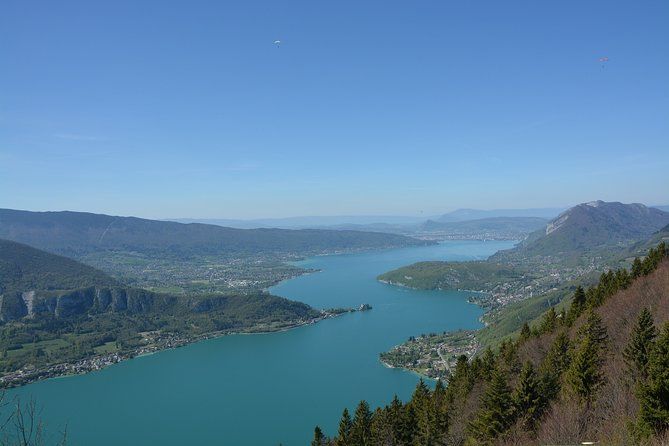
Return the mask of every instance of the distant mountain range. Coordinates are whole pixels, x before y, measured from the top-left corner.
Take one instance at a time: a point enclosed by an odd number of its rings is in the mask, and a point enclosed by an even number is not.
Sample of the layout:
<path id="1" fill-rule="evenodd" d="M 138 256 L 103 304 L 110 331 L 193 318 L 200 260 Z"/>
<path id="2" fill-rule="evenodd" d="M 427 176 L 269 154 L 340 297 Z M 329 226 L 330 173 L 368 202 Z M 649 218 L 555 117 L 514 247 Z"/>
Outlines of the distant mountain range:
<path id="1" fill-rule="evenodd" d="M 277 218 L 253 219 L 212 219 L 178 218 L 168 219 L 166 220 L 184 223 L 202 223 L 244 229 L 273 228 L 289 229 L 338 228 L 361 228 L 378 224 L 383 225 L 408 225 L 421 223 L 425 221 L 426 217 L 410 216 L 376 215 L 361 215 L 359 216 L 312 216 Z"/>
<path id="2" fill-rule="evenodd" d="M 423 245 L 430 243 L 401 235 L 356 231 L 343 231 L 311 229 L 299 230 L 273 229 L 241 229 L 194 223 L 190 224 L 77 212 L 35 212 L 16 210 L 0 209 L 0 238 L 16 241 L 52 252 L 74 257 L 97 251 L 118 250 L 157 253 L 173 253 L 181 255 L 192 253 L 202 254 L 283 252 L 298 253 L 314 253 L 353 249 L 381 248 Z"/>
<path id="3" fill-rule="evenodd" d="M 455 234 L 460 233 L 467 233 L 493 231 L 508 232 L 514 232 L 520 235 L 532 232 L 540 228 L 545 227 L 548 222 L 548 219 L 537 217 L 491 217 L 479 219 L 462 221 L 449 221 L 451 222 L 429 220 L 419 227 L 424 231 L 444 231 Z"/>
<path id="4" fill-rule="evenodd" d="M 463 221 L 483 219 L 503 217 L 533 217 L 545 219 L 552 219 L 567 208 L 531 208 L 529 209 L 497 209 L 489 210 L 467 209 L 459 209 L 442 215 L 434 220 L 441 222 L 459 222 Z"/>

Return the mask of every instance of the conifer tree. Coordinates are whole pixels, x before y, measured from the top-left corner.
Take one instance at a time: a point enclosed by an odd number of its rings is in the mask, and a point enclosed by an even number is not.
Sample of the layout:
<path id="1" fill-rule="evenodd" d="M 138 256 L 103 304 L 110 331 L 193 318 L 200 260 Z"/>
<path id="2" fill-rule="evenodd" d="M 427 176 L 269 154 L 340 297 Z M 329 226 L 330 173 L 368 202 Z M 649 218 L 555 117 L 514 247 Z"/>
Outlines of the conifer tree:
<path id="1" fill-rule="evenodd" d="M 388 417 L 388 421 L 392 427 L 393 437 L 397 443 L 399 442 L 403 435 L 403 425 L 404 407 L 402 403 L 395 394 L 394 397 L 387 409 Z"/>
<path id="2" fill-rule="evenodd" d="M 574 353 L 572 361 L 566 375 L 566 380 L 572 395 L 582 402 L 589 403 L 596 392 L 604 382 L 604 376 L 601 369 L 604 357 L 605 342 L 607 338 L 605 327 L 602 324 L 601 319 L 595 311 L 590 310 L 587 321 L 579 331 L 580 342 Z"/>
<path id="3" fill-rule="evenodd" d="M 566 380 L 572 395 L 582 402 L 588 402 L 603 383 L 604 378 L 600 370 L 600 362 L 598 349 L 590 338 L 585 338 L 579 345 L 574 355 L 571 365 L 566 374 Z"/>
<path id="4" fill-rule="evenodd" d="M 480 357 L 480 369 L 477 371 L 484 380 L 489 381 L 492 377 L 492 371 L 494 370 L 495 366 L 496 359 L 495 355 L 489 346 Z"/>
<path id="5" fill-rule="evenodd" d="M 589 337 L 594 343 L 598 347 L 603 349 L 608 338 L 607 332 L 598 313 L 592 309 L 587 312 L 587 318 L 585 324 L 580 329 L 578 333 L 579 337 L 582 338 Z"/>
<path id="6" fill-rule="evenodd" d="M 540 415 L 543 404 L 543 400 L 537 376 L 533 366 L 531 362 L 527 361 L 523 366 L 518 379 L 518 382 L 512 396 L 516 417 L 522 419 L 525 428 L 533 428 Z"/>
<path id="7" fill-rule="evenodd" d="M 643 271 L 643 265 L 641 261 L 638 257 L 635 257 L 634 261 L 633 262 L 631 272 L 632 278 L 636 279 L 637 278 L 642 275 Z"/>
<path id="8" fill-rule="evenodd" d="M 531 337 L 532 333 L 530 328 L 527 322 L 525 322 L 522 327 L 520 333 L 520 340 L 524 341 L 525 340 Z"/>
<path id="9" fill-rule="evenodd" d="M 387 407 L 383 409 L 377 408 L 372 416 L 371 429 L 371 444 L 376 445 L 393 445 L 397 443 L 395 439 L 391 423 L 389 417 L 388 409 Z"/>
<path id="10" fill-rule="evenodd" d="M 335 442 L 335 446 L 350 446 L 351 444 L 350 440 L 352 425 L 352 421 L 349 412 L 346 407 L 343 411 L 341 419 L 339 425 L 337 438 Z"/>
<path id="11" fill-rule="evenodd" d="M 492 373 L 491 380 L 481 400 L 481 407 L 476 417 L 470 425 L 470 430 L 473 436 L 482 444 L 489 444 L 505 432 L 509 428 L 513 421 L 512 417 L 513 411 L 511 396 L 511 392 L 507 384 L 507 379 L 505 374 L 501 370 L 495 369 Z"/>
<path id="12" fill-rule="evenodd" d="M 647 378 L 647 369 L 650 352 L 652 348 L 654 340 L 657 335 L 657 331 L 654 325 L 652 315 L 648 309 L 644 308 L 640 313 L 631 334 L 629 342 L 623 352 L 623 356 L 629 371 L 633 378 L 638 378 L 644 380 Z"/>
<path id="13" fill-rule="evenodd" d="M 645 437 L 655 434 L 661 434 L 669 430 L 669 321 L 663 327 L 660 335 L 650 353 L 648 364 L 648 379 L 639 383 L 637 393 L 640 406 L 637 425 L 637 431 L 640 435 Z"/>
<path id="14" fill-rule="evenodd" d="M 551 332 L 556 328 L 558 319 L 554 307 L 550 307 L 548 311 L 544 315 L 540 324 L 539 328 L 539 332 L 543 334 Z"/>
<path id="15" fill-rule="evenodd" d="M 323 433 L 320 427 L 316 426 L 314 430 L 314 437 L 311 443 L 311 446 L 325 446 L 327 442 L 326 438 Z"/>
<path id="16" fill-rule="evenodd" d="M 585 307 L 586 300 L 586 296 L 583 287 L 578 286 L 574 293 L 570 307 L 568 315 L 568 319 L 569 323 L 573 323 L 583 311 Z"/>
<path id="17" fill-rule="evenodd" d="M 557 335 L 547 353 L 540 367 L 541 385 L 542 393 L 547 401 L 554 399 L 559 393 L 562 387 L 561 379 L 563 374 L 569 366 L 570 362 L 570 340 L 565 331 L 563 331 Z"/>
<path id="18" fill-rule="evenodd" d="M 437 436 L 442 437 L 448 432 L 448 422 L 447 409 L 448 411 L 446 392 L 446 388 L 440 379 L 436 385 L 434 390 L 432 393 L 432 399 L 436 414 L 436 421 L 435 421 Z"/>
<path id="19" fill-rule="evenodd" d="M 371 446 L 371 422 L 372 414 L 368 403 L 365 400 L 361 401 L 356 409 L 352 423 L 350 439 L 350 444 L 353 446 Z"/>

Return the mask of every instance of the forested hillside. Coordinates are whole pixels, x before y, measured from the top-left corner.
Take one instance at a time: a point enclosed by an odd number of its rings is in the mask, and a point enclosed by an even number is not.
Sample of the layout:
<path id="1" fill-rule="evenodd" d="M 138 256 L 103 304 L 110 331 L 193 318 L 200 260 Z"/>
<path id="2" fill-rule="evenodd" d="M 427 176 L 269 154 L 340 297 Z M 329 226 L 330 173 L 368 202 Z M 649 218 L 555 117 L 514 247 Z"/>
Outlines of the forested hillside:
<path id="1" fill-rule="evenodd" d="M 116 281 L 101 271 L 68 258 L 48 253 L 20 243 L 0 239 L 0 294 L 5 291 L 20 290 L 66 290 L 94 285 L 103 286 L 116 284 Z"/>
<path id="2" fill-rule="evenodd" d="M 179 256 L 213 254 L 245 254 L 287 252 L 298 253 L 314 253 L 339 250 L 423 245 L 430 243 L 408 237 L 392 234 L 355 231 L 265 229 L 239 229 L 196 223 L 189 224 L 77 212 L 36 212 L 2 209 L 0 213 L 0 238 L 21 242 L 48 251 L 77 258 L 93 252 L 111 250 L 163 254 L 174 254 Z"/>
<path id="3" fill-rule="evenodd" d="M 261 292 L 175 296 L 122 285 L 100 271 L 70 259 L 41 251 L 19 243 L 0 240 L 0 386 L 24 383 L 38 378 L 90 370 L 148 351 L 177 346 L 213 334 L 237 331 L 271 331 L 292 327 L 322 318 L 326 314 L 304 304 Z"/>
<path id="4" fill-rule="evenodd" d="M 569 306 L 560 311 L 550 308 L 533 328 L 526 324 L 518 337 L 505 342 L 496 350 L 489 349 L 473 358 L 460 357 L 446 388 L 440 381 L 433 391 L 421 381 L 410 400 L 404 403 L 395 398 L 388 406 L 372 410 L 363 400 L 352 414 L 345 409 L 337 432 L 328 440 L 320 428 L 316 428 L 312 445 L 365 446 L 372 445 L 493 445 L 578 444 L 587 441 L 609 445 L 665 445 L 669 440 L 669 252 L 665 244 L 661 244 L 642 260 L 635 260 L 631 270 L 620 269 L 603 274 L 598 284 L 587 289 L 577 288 Z"/>

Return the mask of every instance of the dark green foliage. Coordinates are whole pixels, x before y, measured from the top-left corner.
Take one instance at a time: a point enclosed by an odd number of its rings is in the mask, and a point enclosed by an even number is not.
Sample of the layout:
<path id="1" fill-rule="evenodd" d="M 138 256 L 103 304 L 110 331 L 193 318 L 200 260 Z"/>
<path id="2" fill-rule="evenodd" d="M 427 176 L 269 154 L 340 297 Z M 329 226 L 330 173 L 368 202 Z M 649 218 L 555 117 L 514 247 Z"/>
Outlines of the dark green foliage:
<path id="1" fill-rule="evenodd" d="M 637 390 L 640 407 L 636 429 L 639 435 L 644 437 L 665 432 L 669 429 L 669 322 L 666 322 L 650 353 L 648 363 L 648 378 L 644 381 L 640 381 Z"/>
<path id="2" fill-rule="evenodd" d="M 505 432 L 506 432 L 513 422 L 513 407 L 511 393 L 507 383 L 507 376 L 500 370 L 494 370 L 489 384 L 481 400 L 481 407 L 476 418 L 470 425 L 470 430 L 473 436 L 483 444 L 489 444 Z"/>
<path id="3" fill-rule="evenodd" d="M 365 401 L 361 401 L 356 409 L 352 423 L 350 441 L 350 445 L 363 446 L 367 446 L 371 445 L 371 429 L 372 415 L 368 403 Z"/>
<path id="4" fill-rule="evenodd" d="M 571 324 L 583 311 L 585 307 L 586 301 L 586 297 L 585 292 L 582 286 L 578 286 L 574 293 L 568 315 L 568 320 Z"/>
<path id="5" fill-rule="evenodd" d="M 523 325 L 520 332 L 520 340 L 523 341 L 531 337 L 532 333 L 528 323 L 527 322 L 523 324 Z"/>
<path id="6" fill-rule="evenodd" d="M 542 394 L 545 396 L 546 400 L 552 400 L 558 395 L 562 388 L 562 376 L 569 366 L 570 362 L 570 341 L 565 331 L 558 333 L 543 361 L 540 368 Z"/>
<path id="7" fill-rule="evenodd" d="M 652 315 L 648 309 L 644 308 L 639 315 L 630 337 L 630 340 L 623 353 L 623 356 L 628 367 L 629 372 L 633 380 L 639 379 L 646 380 L 648 373 L 648 363 L 651 350 L 654 340 L 657 335 L 657 331 L 653 323 L 653 319 Z"/>
<path id="8" fill-rule="evenodd" d="M 587 321 L 579 332 L 580 341 L 576 347 L 571 363 L 566 375 L 569 393 L 578 400 L 586 403 L 592 400 L 596 392 L 604 383 L 604 375 L 601 369 L 604 358 L 605 343 L 607 338 L 605 327 L 602 326 L 601 319 L 595 312 L 591 310 Z"/>
<path id="9" fill-rule="evenodd" d="M 343 411 L 341 419 L 339 424 L 338 433 L 337 437 L 335 441 L 335 445 L 340 446 L 345 446 L 351 444 L 350 440 L 352 425 L 352 421 L 347 408 L 346 407 Z"/>
<path id="10" fill-rule="evenodd" d="M 0 239 L 0 293 L 16 291 L 20 292 L 34 290 L 67 290 L 92 286 L 109 286 L 117 284 L 117 281 L 100 271 L 65 257 L 48 253 L 20 243 Z"/>
<path id="11" fill-rule="evenodd" d="M 638 257 L 635 257 L 634 261 L 633 262 L 631 271 L 631 275 L 633 278 L 637 278 L 643 274 L 643 265 L 641 261 Z"/>
<path id="12" fill-rule="evenodd" d="M 314 437 L 312 441 L 311 442 L 311 446 L 323 446 L 327 445 L 327 440 L 320 427 L 316 426 L 314 430 Z"/>
<path id="13" fill-rule="evenodd" d="M 543 334 L 553 332 L 556 328 L 562 319 L 558 317 L 557 313 L 555 311 L 554 307 L 551 307 L 543 316 L 538 330 L 539 334 Z"/>
<path id="14" fill-rule="evenodd" d="M 532 429 L 540 416 L 545 403 L 541 390 L 542 390 L 532 363 L 528 361 L 524 364 L 519 376 L 517 384 L 512 396 L 514 410 L 516 417 L 522 421 L 523 426 L 527 429 Z"/>

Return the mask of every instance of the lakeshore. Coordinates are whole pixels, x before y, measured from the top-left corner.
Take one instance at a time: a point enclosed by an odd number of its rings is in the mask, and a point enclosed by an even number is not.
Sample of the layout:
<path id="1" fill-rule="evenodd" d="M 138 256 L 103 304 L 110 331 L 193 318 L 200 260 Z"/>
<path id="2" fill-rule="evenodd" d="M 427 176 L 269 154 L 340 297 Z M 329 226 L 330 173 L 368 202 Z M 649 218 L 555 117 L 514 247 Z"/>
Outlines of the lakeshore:
<path id="1" fill-rule="evenodd" d="M 466 301 L 473 295 L 462 292 L 412 290 L 385 285 L 376 281 L 376 276 L 390 269 L 423 259 L 464 260 L 479 258 L 508 247 L 510 243 L 447 242 L 441 245 L 309 258 L 298 263 L 300 267 L 320 269 L 321 273 L 303 275 L 270 288 L 272 294 L 303 302 L 317 308 L 354 308 L 365 302 L 374 307 L 372 311 L 355 312 L 263 336 L 227 335 L 157 352 L 139 360 L 123 361 L 96 371 L 63 379 L 44 380 L 8 390 L 8 397 L 33 398 L 40 404 L 46 425 L 54 431 L 67 424 L 69 445 L 161 444 L 170 446 L 191 443 L 211 444 L 225 439 L 226 444 L 247 445 L 266 444 L 305 445 L 317 423 L 328 433 L 336 432 L 336 423 L 344 407 L 352 408 L 362 397 L 374 404 L 387 404 L 395 392 L 402 399 L 409 398 L 420 377 L 412 372 L 386 368 L 379 360 L 379 353 L 419 333 L 478 328 L 482 310 Z M 252 428 L 258 421 L 266 427 L 262 431 Z M 125 430 L 114 429 L 116 422 L 124 422 Z M 141 432 L 141 438 L 130 437 L 129 432 Z"/>

